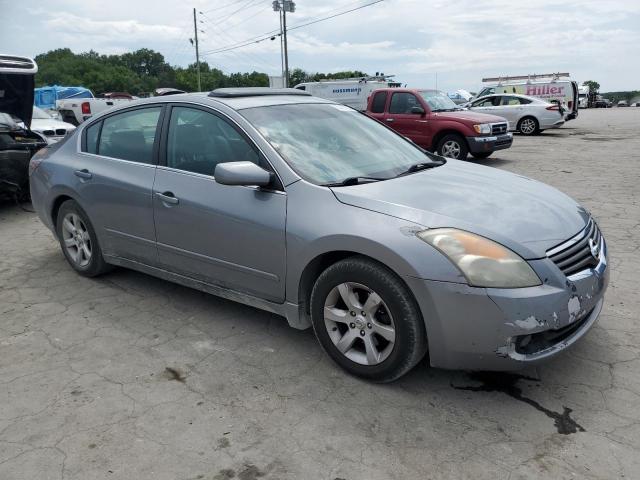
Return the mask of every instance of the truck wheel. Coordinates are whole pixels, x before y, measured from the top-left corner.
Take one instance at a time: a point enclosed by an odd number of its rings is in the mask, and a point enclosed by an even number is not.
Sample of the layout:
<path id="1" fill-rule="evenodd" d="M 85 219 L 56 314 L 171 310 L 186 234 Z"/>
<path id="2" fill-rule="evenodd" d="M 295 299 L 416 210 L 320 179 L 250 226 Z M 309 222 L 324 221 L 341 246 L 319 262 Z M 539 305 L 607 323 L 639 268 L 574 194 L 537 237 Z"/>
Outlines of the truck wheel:
<path id="1" fill-rule="evenodd" d="M 472 153 L 472 156 L 477 159 L 485 159 L 489 157 L 493 152 L 494 151 L 490 151 L 488 152 L 480 152 Z"/>
<path id="2" fill-rule="evenodd" d="M 466 141 L 461 135 L 455 134 L 448 134 L 441 139 L 438 144 L 437 149 L 438 154 L 445 157 L 461 160 L 465 160 L 467 158 L 468 148 Z"/>
<path id="3" fill-rule="evenodd" d="M 415 366 L 424 356 L 427 350 L 426 332 L 423 318 L 412 294 L 394 273 L 379 263 L 362 257 L 350 257 L 331 266 L 320 275 L 315 284 L 311 296 L 311 315 L 313 328 L 322 347 L 337 364 L 351 374 L 376 382 L 390 382 L 399 378 Z"/>
<path id="4" fill-rule="evenodd" d="M 533 117 L 528 116 L 524 117 L 518 122 L 517 129 L 521 134 L 526 135 L 533 135 L 538 133 L 539 129 L 539 125 L 537 120 Z"/>

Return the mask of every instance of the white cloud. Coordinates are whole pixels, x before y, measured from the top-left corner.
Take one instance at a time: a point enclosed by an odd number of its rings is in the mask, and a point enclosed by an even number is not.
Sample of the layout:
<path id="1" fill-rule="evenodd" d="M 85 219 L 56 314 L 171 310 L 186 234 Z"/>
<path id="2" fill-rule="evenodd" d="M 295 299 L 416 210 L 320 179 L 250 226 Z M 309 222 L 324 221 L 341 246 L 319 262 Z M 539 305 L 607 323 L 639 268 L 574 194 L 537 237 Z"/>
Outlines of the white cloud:
<path id="1" fill-rule="evenodd" d="M 414 86 L 432 86 L 437 71 L 440 87 L 452 90 L 459 88 L 476 89 L 482 76 L 570 71 L 576 80 L 597 79 L 605 90 L 639 88 L 640 68 L 637 63 L 640 40 L 640 2 L 636 0 L 532 0 L 387 0 L 379 4 L 327 21 L 289 32 L 290 65 L 312 71 L 334 71 L 347 68 L 373 72 L 395 73 L 398 79 Z M 191 6 L 168 0 L 111 0 L 107 9 L 102 2 L 83 0 L 48 0 L 46 9 L 9 8 L 8 44 L 16 53 L 35 54 L 54 48 L 68 46 L 76 51 L 96 50 L 102 53 L 114 53 L 146 47 L 161 51 L 171 63 L 193 63 L 194 51 L 187 39 L 193 35 Z M 199 25 L 202 52 L 210 52 L 278 29 L 278 17 L 269 7 L 271 0 L 262 0 L 251 3 L 239 0 L 238 5 L 247 7 L 227 20 L 235 5 L 221 10 L 216 6 L 228 4 L 228 0 L 193 0 L 192 4 L 205 12 Z M 207 54 L 205 58 L 212 65 L 228 71 L 262 70 L 275 75 L 280 69 L 279 41 L 267 41 L 228 52 Z M 287 17 L 290 27 L 333 13 L 364 4 L 367 0 L 297 0 L 297 11 Z M 28 25 L 31 31 L 40 31 L 39 35 L 25 34 Z"/>

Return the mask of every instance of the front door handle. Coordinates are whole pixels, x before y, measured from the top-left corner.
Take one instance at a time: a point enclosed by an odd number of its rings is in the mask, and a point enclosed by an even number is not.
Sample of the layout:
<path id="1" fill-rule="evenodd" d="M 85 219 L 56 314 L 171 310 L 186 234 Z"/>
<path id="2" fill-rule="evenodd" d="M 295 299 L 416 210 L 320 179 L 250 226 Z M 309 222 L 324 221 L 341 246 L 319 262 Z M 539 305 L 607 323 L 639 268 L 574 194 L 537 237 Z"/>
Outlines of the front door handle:
<path id="1" fill-rule="evenodd" d="M 156 196 L 164 203 L 173 205 L 177 205 L 179 203 L 179 199 L 175 197 L 173 193 L 168 191 L 161 193 L 160 192 L 156 192 Z"/>
<path id="2" fill-rule="evenodd" d="M 395 121 L 393 118 L 387 118 L 386 120 L 385 118 L 386 122 L 391 123 Z"/>
<path id="3" fill-rule="evenodd" d="M 81 169 L 83 170 L 77 170 L 73 173 L 78 177 L 84 179 L 91 179 L 93 174 L 86 169 Z"/>

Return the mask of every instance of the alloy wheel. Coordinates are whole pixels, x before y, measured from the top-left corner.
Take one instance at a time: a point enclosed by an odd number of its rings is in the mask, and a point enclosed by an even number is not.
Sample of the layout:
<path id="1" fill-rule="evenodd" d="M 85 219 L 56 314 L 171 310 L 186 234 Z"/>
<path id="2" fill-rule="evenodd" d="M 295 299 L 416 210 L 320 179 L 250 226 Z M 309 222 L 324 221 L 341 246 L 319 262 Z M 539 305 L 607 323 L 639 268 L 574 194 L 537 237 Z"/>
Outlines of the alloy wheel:
<path id="1" fill-rule="evenodd" d="M 92 245 L 90 235 L 86 225 L 76 213 L 69 213 L 63 218 L 62 228 L 63 242 L 70 259 L 77 265 L 81 267 L 85 267 L 90 263 L 92 254 Z"/>
<path id="2" fill-rule="evenodd" d="M 453 140 L 448 140 L 450 141 L 445 142 L 442 148 L 442 156 L 450 158 L 458 159 L 460 157 L 461 149 L 460 145 L 457 141 Z"/>
<path id="3" fill-rule="evenodd" d="M 521 121 L 520 129 L 521 133 L 528 135 L 533 133 L 535 131 L 536 127 L 536 123 L 533 119 L 529 118 L 525 118 L 525 119 Z"/>
<path id="4" fill-rule="evenodd" d="M 325 300 L 324 311 L 324 323 L 330 338 L 335 346 L 345 357 L 358 364 L 371 366 L 379 364 L 386 360 L 393 350 L 396 338 L 395 325 L 391 314 L 386 304 L 376 292 L 362 284 L 350 282 L 346 282 L 338 285 L 332 289 Z"/>

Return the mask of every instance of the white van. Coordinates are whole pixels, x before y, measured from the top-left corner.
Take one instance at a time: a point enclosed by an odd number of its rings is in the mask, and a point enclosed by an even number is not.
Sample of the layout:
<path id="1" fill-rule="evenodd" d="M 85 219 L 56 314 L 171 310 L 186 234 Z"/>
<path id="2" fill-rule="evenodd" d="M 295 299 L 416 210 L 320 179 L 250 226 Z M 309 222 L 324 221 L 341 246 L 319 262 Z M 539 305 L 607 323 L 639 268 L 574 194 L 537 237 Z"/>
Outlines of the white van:
<path id="1" fill-rule="evenodd" d="M 578 117 L 579 98 L 578 90 L 579 92 L 578 83 L 569 79 L 565 80 L 561 78 L 569 77 L 569 73 L 560 73 L 556 74 L 534 75 L 509 77 L 484 78 L 482 81 L 489 84 L 481 89 L 476 98 L 493 94 L 513 93 L 535 97 L 551 102 L 560 102 L 565 104 L 568 110 L 566 120 L 570 120 Z"/>
<path id="2" fill-rule="evenodd" d="M 390 80 L 392 76 L 375 76 L 373 77 L 365 77 L 336 80 L 332 79 L 322 80 L 318 82 L 307 82 L 298 84 L 294 88 L 307 91 L 315 96 L 344 104 L 358 110 L 362 111 L 366 110 L 368 99 L 372 92 L 381 88 L 400 87 L 401 83 L 395 82 Z"/>

